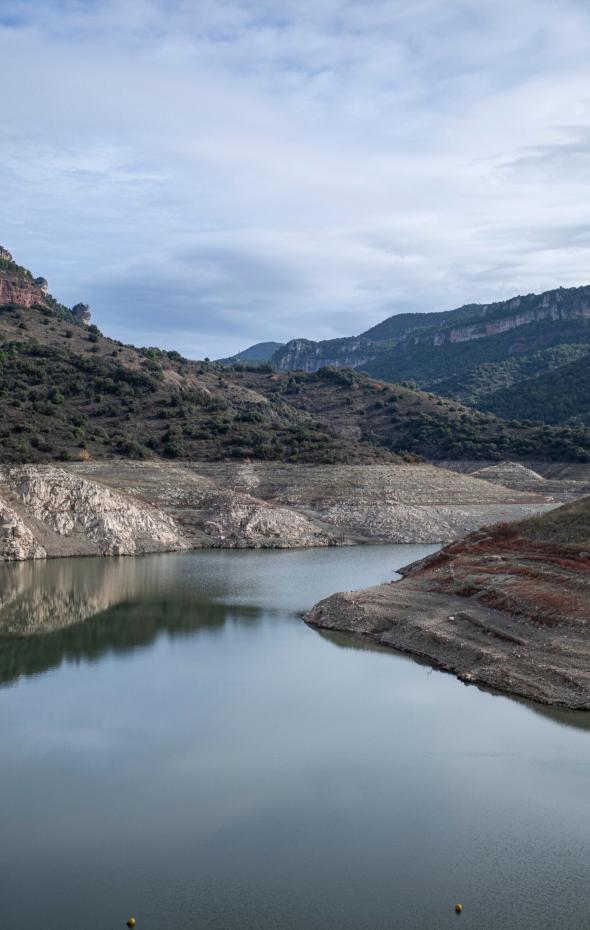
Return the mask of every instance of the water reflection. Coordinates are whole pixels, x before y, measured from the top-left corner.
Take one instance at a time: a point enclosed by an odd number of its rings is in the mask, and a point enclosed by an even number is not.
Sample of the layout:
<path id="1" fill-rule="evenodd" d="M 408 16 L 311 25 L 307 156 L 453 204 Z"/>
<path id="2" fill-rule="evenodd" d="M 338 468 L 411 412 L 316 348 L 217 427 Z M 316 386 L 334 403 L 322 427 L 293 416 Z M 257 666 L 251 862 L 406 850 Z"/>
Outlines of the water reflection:
<path id="1" fill-rule="evenodd" d="M 173 594 L 175 574 L 169 571 L 175 565 L 173 556 L 107 559 L 61 559 L 44 562 L 13 563 L 0 568 L 0 635 L 26 636 L 53 632 L 81 622 L 106 610 L 114 604 L 139 600 L 148 602 L 155 596 L 160 596 L 167 590 Z"/>
<path id="2" fill-rule="evenodd" d="M 282 609 L 290 614 L 306 609 L 316 600 L 338 588 L 391 577 L 393 568 L 414 556 L 414 546 L 372 547 L 371 578 L 353 550 L 322 552 L 320 559 L 315 551 L 279 552 L 202 552 L 149 555 L 135 558 L 88 558 L 15 563 L 0 566 L 0 686 L 16 682 L 21 676 L 38 675 L 65 662 L 96 661 L 110 653 L 121 653 L 148 646 L 162 634 L 176 636 L 221 629 L 226 623 L 254 624 L 264 614 L 271 615 Z"/>
<path id="3" fill-rule="evenodd" d="M 292 615 L 333 590 L 354 587 L 356 565 L 363 565 L 358 585 L 391 578 L 391 569 L 414 557 L 416 547 L 384 546 L 364 550 L 361 559 L 357 550 L 317 552 L 214 552 L 158 554 L 135 558 L 88 558 L 16 563 L 0 566 L 0 687 L 13 684 L 22 677 L 39 675 L 64 663 L 95 662 L 111 654 L 121 655 L 153 644 L 162 634 L 172 637 L 219 631 L 227 624 L 257 625 L 265 617 L 286 608 Z M 562 726 L 590 731 L 590 714 L 550 708 L 514 697 L 514 701 Z M 392 654 L 392 650 L 351 634 L 316 630 L 315 635 L 343 650 Z M 373 578 L 367 576 L 366 557 L 369 551 L 374 557 Z M 313 568 L 319 561 L 324 571 L 314 574 Z M 429 668 L 428 663 L 408 659 Z"/>
<path id="4" fill-rule="evenodd" d="M 227 622 L 253 625 L 258 622 L 262 612 L 256 608 L 238 607 L 228 608 L 221 604 L 158 599 L 133 603 L 121 603 L 82 622 L 73 622 L 62 629 L 48 630 L 46 635 L 17 636 L 11 635 L 0 638 L 0 687 L 12 684 L 23 676 L 37 675 L 59 666 L 65 661 L 76 662 L 94 662 L 110 654 L 124 654 L 152 644 L 163 633 L 175 637 L 206 631 L 210 633 L 221 630 Z M 84 618 L 82 608 L 78 618 Z"/>
<path id="5" fill-rule="evenodd" d="M 417 657 L 409 657 L 388 647 L 377 644 L 368 638 L 363 638 L 347 633 L 317 629 L 318 635 L 341 649 L 348 650 L 393 653 L 425 668 L 432 669 L 433 673 L 439 674 L 429 663 Z M 583 730 L 590 730 L 590 712 L 572 711 L 562 708 L 550 707 L 535 703 L 516 696 L 510 696 L 510 700 L 525 707 L 532 712 L 557 724 L 566 727 Z M 476 684 L 464 683 L 464 687 L 477 690 L 497 697 L 502 700 L 506 700 L 507 696 L 490 688 L 484 687 Z"/>
<path id="6" fill-rule="evenodd" d="M 541 716 L 548 718 L 555 723 L 565 727 L 578 729 L 586 731 L 590 729 L 590 712 L 572 711 L 563 708 L 547 707 L 524 700 L 514 699 L 524 705 L 533 712 Z"/>
<path id="7" fill-rule="evenodd" d="M 453 901 L 465 902 L 465 920 L 483 930 L 553 930 L 554 926 L 583 927 L 586 913 L 585 868 L 590 851 L 589 742 L 580 718 L 531 707 L 458 684 L 453 678 L 349 636 L 318 633 L 301 623 L 299 612 L 331 591 L 374 584 L 422 553 L 407 547 L 270 553 L 192 553 L 119 560 L 77 560 L 0 568 L 0 681 L 15 684 L 0 691 L 2 839 L 0 846 L 0 925 L 14 930 L 117 927 L 133 912 L 143 930 L 182 926 L 218 930 L 273 926 L 326 930 L 456 928 Z"/>

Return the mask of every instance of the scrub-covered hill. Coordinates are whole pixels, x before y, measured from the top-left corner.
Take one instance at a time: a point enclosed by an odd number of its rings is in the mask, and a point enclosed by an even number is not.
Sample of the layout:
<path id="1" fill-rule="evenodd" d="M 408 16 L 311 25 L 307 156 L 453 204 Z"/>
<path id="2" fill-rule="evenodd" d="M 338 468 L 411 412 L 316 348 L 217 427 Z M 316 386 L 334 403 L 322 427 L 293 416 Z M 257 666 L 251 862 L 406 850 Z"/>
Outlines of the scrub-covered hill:
<path id="1" fill-rule="evenodd" d="M 123 345 L 102 335 L 90 321 L 90 310 L 82 303 L 70 310 L 47 295 L 47 282 L 14 263 L 7 250 L 1 250 L 0 263 L 0 462 L 11 463 L 114 457 L 218 460 L 225 458 L 246 458 L 312 462 L 396 462 L 401 458 L 383 448 L 343 438 L 323 422 L 277 397 L 271 400 L 216 364 L 185 360 L 179 353 Z"/>
<path id="2" fill-rule="evenodd" d="M 278 372 L 260 363 L 231 365 L 187 360 L 178 353 L 124 345 L 102 335 L 90 321 L 90 309 L 82 303 L 70 310 L 47 295 L 47 282 L 15 264 L 5 249 L 0 257 L 0 279 L 5 299 L 0 310 L 0 462 L 10 463 L 117 458 L 155 458 L 212 461 L 236 459 L 318 463 L 409 462 L 419 457 L 443 459 L 590 461 L 590 432 L 587 428 L 548 428 L 507 422 L 407 385 L 392 385 L 353 371 L 328 368 L 309 373 Z"/>
<path id="3" fill-rule="evenodd" d="M 299 410 L 306 411 L 346 437 L 399 452 L 409 452 L 433 461 L 442 459 L 499 461 L 503 459 L 518 460 L 589 461 L 590 430 L 584 426 L 575 429 L 545 426 L 500 419 L 494 415 L 475 410 L 456 401 L 400 384 L 384 382 L 351 370 L 326 368 L 314 373 L 280 373 L 255 369 L 243 372 L 243 382 L 272 399 L 282 397 Z"/>
<path id="4" fill-rule="evenodd" d="M 492 411 L 499 416 L 511 415 L 515 411 L 524 419 L 555 424 L 590 424 L 590 354 L 585 353 L 551 370 L 547 370 L 481 397 L 480 408 Z"/>
<path id="5" fill-rule="evenodd" d="M 357 336 L 314 342 L 307 339 L 294 339 L 277 349 L 270 360 L 277 370 L 314 372 L 323 367 L 348 367 L 391 382 L 411 381 L 421 388 L 506 417 L 556 423 L 574 422 L 577 416 L 590 423 L 590 393 L 580 389 L 568 394 L 570 378 L 566 368 L 590 353 L 590 286 L 553 289 L 540 295 L 530 294 L 486 305 L 470 304 L 451 311 L 397 314 Z M 540 376 L 539 394 L 550 403 L 534 402 L 535 386 L 528 382 Z"/>

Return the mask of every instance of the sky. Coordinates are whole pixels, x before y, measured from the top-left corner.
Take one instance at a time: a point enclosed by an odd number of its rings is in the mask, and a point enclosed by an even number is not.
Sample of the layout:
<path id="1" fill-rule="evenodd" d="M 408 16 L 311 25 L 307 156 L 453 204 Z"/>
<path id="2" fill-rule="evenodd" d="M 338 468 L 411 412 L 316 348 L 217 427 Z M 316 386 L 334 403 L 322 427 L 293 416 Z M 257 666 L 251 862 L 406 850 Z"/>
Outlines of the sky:
<path id="1" fill-rule="evenodd" d="M 590 281 L 590 5 L 584 0 L 251 0 L 0 0 L 2 91 L 0 95 L 0 172 L 3 179 L 0 240 L 20 263 L 48 279 L 51 293 L 64 303 L 89 302 L 95 323 L 108 335 L 139 345 L 158 345 L 196 358 L 226 356 L 258 341 L 355 335 L 396 312 L 440 310 Z"/>

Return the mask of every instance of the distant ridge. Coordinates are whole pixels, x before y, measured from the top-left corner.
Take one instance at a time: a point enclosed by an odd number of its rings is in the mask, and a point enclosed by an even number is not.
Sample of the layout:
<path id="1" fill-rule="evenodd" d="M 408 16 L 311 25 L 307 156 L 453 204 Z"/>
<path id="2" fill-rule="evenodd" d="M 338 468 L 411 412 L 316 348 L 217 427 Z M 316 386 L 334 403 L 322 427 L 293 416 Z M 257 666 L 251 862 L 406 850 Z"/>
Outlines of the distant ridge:
<path id="1" fill-rule="evenodd" d="M 223 364 L 233 364 L 243 362 L 257 362 L 262 363 L 269 362 L 273 357 L 276 352 L 283 348 L 284 344 L 277 342 L 270 341 L 255 344 L 231 357 L 218 360 Z"/>
<path id="2" fill-rule="evenodd" d="M 292 340 L 275 350 L 270 358 L 264 357 L 279 371 L 299 371 L 314 372 L 325 367 L 355 369 L 390 382 L 411 381 L 418 387 L 505 417 L 571 425 L 590 423 L 590 284 L 578 287 L 554 289 L 540 294 L 530 294 L 488 304 L 470 304 L 448 311 L 393 315 L 360 335 L 316 342 L 304 338 Z M 569 393 L 562 403 L 558 395 L 561 389 Z M 536 399 L 536 378 L 541 379 Z"/>

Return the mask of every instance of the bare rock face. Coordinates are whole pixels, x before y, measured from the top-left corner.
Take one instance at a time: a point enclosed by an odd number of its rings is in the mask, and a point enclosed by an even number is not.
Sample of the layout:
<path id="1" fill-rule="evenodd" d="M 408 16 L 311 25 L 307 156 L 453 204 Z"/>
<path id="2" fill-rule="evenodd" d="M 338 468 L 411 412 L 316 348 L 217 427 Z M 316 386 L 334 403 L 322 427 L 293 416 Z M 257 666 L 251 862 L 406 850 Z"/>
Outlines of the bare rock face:
<path id="1" fill-rule="evenodd" d="M 450 541 L 487 523 L 512 519 L 550 506 L 543 497 L 511 492 L 502 487 L 425 465 L 352 465 L 320 465 L 311 467 L 306 465 L 224 463 L 215 465 L 199 463 L 199 473 L 213 478 L 217 484 L 236 493 L 249 493 L 268 502 L 305 514 L 342 541 L 354 542 L 433 543 Z"/>
<path id="2" fill-rule="evenodd" d="M 77 303 L 72 309 L 72 314 L 78 321 L 86 324 L 90 321 L 91 317 L 91 313 L 89 305 L 82 303 Z"/>
<path id="3" fill-rule="evenodd" d="M 5 248 L 0 245 L 0 261 L 10 263 L 11 267 L 3 266 L 0 270 L 0 305 L 12 304 L 28 308 L 34 306 L 43 306 L 47 304 L 44 299 L 48 292 L 48 283 L 44 277 L 38 277 L 33 279 L 30 273 L 14 264 L 12 254 Z"/>
<path id="4" fill-rule="evenodd" d="M 204 531 L 214 539 L 227 546 L 255 548 L 282 548 L 333 545 L 337 538 L 323 531 L 305 516 L 285 507 L 270 506 L 261 501 L 244 497 L 235 501 L 228 501 L 227 506 L 222 508 L 209 520 L 204 523 Z"/>
<path id="5" fill-rule="evenodd" d="M 469 472 L 472 477 L 515 490 L 544 494 L 563 501 L 590 494 L 590 482 L 586 465 L 572 466 L 572 473 L 577 477 L 569 478 L 569 468 L 563 477 L 551 478 L 521 464 L 507 461 L 492 465 L 478 468 Z M 578 477 L 578 468 L 580 472 Z"/>
<path id="6" fill-rule="evenodd" d="M 28 308 L 33 306 L 45 304 L 43 298 L 45 293 L 38 287 L 34 283 L 26 284 L 7 278 L 0 278 L 0 305 L 9 304 L 14 304 Z"/>
<path id="7" fill-rule="evenodd" d="M 13 509 L 4 501 L 0 497 L 0 560 L 15 561 L 22 561 L 28 559 L 41 559 L 46 557 L 46 551 L 38 542 L 31 531 Z"/>
<path id="8" fill-rule="evenodd" d="M 191 548 L 287 548 L 375 542 L 444 542 L 496 520 L 509 520 L 554 508 L 557 504 L 542 495 L 510 491 L 502 486 L 429 466 L 313 466 L 272 463 L 204 463 L 118 462 L 76 462 L 57 467 L 48 464 L 0 467 L 0 494 L 49 557 L 106 554 L 128 554 Z"/>
<path id="9" fill-rule="evenodd" d="M 505 461 L 495 465 L 483 467 L 471 473 L 472 476 L 508 487 L 521 489 L 526 491 L 533 487 L 541 489 L 545 482 L 543 476 L 519 463 Z"/>
<path id="10" fill-rule="evenodd" d="M 284 371 L 296 370 L 315 371 L 324 366 L 347 367 L 361 367 L 372 359 L 371 345 L 365 338 L 339 340 L 316 343 L 306 339 L 294 339 L 279 349 L 273 360 L 279 370 Z"/>
<path id="11" fill-rule="evenodd" d="M 22 466 L 5 470 L 9 487 L 33 518 L 63 537 L 79 536 L 93 544 L 96 552 L 105 555 L 130 555 L 138 552 L 169 551 L 186 548 L 187 545 L 171 517 L 153 508 L 144 507 L 106 488 L 72 475 L 57 467 Z"/>
<path id="12" fill-rule="evenodd" d="M 42 294 L 46 295 L 48 292 L 48 283 L 46 279 L 42 277 L 36 277 L 34 281 L 35 286 L 40 290 Z"/>

